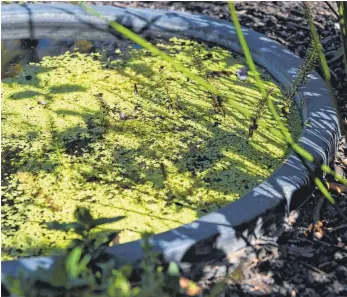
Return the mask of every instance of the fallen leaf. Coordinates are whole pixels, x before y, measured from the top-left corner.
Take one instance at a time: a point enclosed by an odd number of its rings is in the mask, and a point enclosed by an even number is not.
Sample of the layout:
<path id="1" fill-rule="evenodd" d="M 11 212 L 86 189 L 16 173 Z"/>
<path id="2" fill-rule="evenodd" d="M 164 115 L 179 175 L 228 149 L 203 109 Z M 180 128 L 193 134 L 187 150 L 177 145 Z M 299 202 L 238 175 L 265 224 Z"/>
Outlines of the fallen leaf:
<path id="1" fill-rule="evenodd" d="M 180 287 L 183 289 L 187 289 L 189 285 L 189 281 L 188 279 L 184 277 L 180 277 L 179 282 Z"/>
<path id="2" fill-rule="evenodd" d="M 180 277 L 179 282 L 180 287 L 183 289 L 188 296 L 195 296 L 201 293 L 202 292 L 202 288 L 192 281 L 187 278 L 183 277 Z"/>
<path id="3" fill-rule="evenodd" d="M 313 235 L 316 239 L 320 240 L 324 235 L 324 233 L 320 232 L 316 231 L 318 232 L 314 232 Z"/>
<path id="4" fill-rule="evenodd" d="M 343 184 L 333 183 L 328 183 L 328 189 L 334 191 L 338 193 L 347 193 L 347 186 L 341 185 Z"/>
<path id="5" fill-rule="evenodd" d="M 309 236 L 310 233 L 313 233 L 313 236 L 318 239 L 320 239 L 324 236 L 326 229 L 325 225 L 325 221 L 318 220 L 315 224 L 310 224 L 307 229 L 309 229 L 303 233 L 305 236 Z"/>

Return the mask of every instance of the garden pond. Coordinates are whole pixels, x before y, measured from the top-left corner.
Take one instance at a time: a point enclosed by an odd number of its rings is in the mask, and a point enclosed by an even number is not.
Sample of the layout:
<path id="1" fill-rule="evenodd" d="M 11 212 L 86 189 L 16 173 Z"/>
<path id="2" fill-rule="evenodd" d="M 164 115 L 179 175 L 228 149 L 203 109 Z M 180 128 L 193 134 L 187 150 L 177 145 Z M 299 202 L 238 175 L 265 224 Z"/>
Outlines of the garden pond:
<path id="1" fill-rule="evenodd" d="M 75 235 L 46 229 L 42 222 L 71 222 L 76 206 L 87 206 L 95 217 L 126 216 L 123 220 L 106 227 L 121 230 L 114 242 L 123 243 L 140 238 L 143 232 L 160 233 L 192 221 L 241 197 L 268 177 L 285 159 L 288 154 L 287 145 L 262 127 L 258 127 L 253 136 L 248 138 L 250 120 L 229 106 L 228 100 L 234 100 L 250 112 L 254 112 L 261 97 L 252 75 L 240 70 L 246 65 L 243 58 L 222 48 L 189 40 L 173 38 L 168 42 L 156 41 L 159 48 L 208 81 L 224 96 L 220 100 L 168 64 L 135 44 L 123 41 L 106 44 L 84 40 L 59 43 L 46 40 L 2 41 L 2 48 L 2 233 L 2 261 L 24 256 L 58 254 Z M 272 90 L 272 97 L 280 110 L 283 100 L 281 90 L 263 68 L 259 68 L 266 90 Z M 284 120 L 297 139 L 302 125 L 299 113 L 294 105 Z M 266 107 L 260 117 L 270 125 L 277 126 Z"/>

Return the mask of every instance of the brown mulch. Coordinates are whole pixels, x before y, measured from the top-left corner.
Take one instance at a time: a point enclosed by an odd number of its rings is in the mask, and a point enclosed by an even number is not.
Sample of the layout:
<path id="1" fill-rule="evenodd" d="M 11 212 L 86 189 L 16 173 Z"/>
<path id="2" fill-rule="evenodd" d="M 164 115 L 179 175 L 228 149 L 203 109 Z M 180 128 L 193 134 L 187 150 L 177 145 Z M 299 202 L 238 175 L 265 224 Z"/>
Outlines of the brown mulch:
<path id="1" fill-rule="evenodd" d="M 333 206 L 321 198 L 321 194 L 317 191 L 300 207 L 292 212 L 289 217 L 284 231 L 279 237 L 265 239 L 250 250 L 244 250 L 245 256 L 244 260 L 238 263 L 238 268 L 228 271 L 233 256 L 205 267 L 203 275 L 198 283 L 205 288 L 210 288 L 217 280 L 228 279 L 228 286 L 224 296 L 234 297 L 243 296 L 319 296 L 324 297 L 347 296 L 347 196 L 346 189 L 341 186 L 331 177 L 326 177 L 326 181 L 330 183 L 332 194 L 337 203 Z M 310 41 L 309 29 L 305 19 L 302 4 L 298 2 L 236 2 L 241 25 L 251 28 L 285 45 L 296 54 L 303 57 Z M 331 69 L 333 87 L 337 100 L 342 119 L 346 127 L 347 119 L 347 81 L 344 70 L 342 57 L 336 61 L 332 60 L 336 50 L 341 44 L 336 25 L 338 19 L 325 2 L 309 2 L 318 32 L 321 37 L 325 52 Z M 153 8 L 188 12 L 206 15 L 223 19 L 229 19 L 229 12 L 226 2 L 112 2 L 110 5 Z M 347 150 L 346 139 L 342 136 L 332 168 L 338 173 L 347 178 Z M 99 1 L 98 5 L 107 4 Z M 336 9 L 336 5 L 331 2 L 332 6 Z"/>

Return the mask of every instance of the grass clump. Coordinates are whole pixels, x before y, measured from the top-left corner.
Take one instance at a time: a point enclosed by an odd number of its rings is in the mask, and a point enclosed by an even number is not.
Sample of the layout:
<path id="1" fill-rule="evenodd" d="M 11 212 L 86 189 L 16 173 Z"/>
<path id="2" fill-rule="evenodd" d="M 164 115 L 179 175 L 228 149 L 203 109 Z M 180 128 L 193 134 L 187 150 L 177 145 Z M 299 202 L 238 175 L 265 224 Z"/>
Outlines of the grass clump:
<path id="1" fill-rule="evenodd" d="M 26 66 L 23 73 L 16 77 L 3 80 L 2 132 L 3 160 L 3 201 L 2 240 L 3 260 L 24 256 L 56 253 L 65 248 L 74 235 L 44 228 L 41 223 L 45 221 L 71 221 L 75 207 L 88 207 L 97 217 L 126 216 L 116 227 L 123 230 L 119 235 L 120 243 L 140 238 L 142 232 L 162 232 L 189 222 L 242 196 L 266 178 L 286 157 L 287 145 L 277 139 L 263 127 L 259 127 L 256 134 L 247 142 L 249 120 L 227 103 L 223 101 L 223 115 L 215 109 L 206 90 L 145 49 L 134 49 L 118 55 L 119 59 L 114 60 L 95 54 L 67 53 L 57 57 L 45 57 L 42 62 Z M 193 74 L 200 75 L 200 70 L 191 54 L 192 49 L 198 46 L 209 81 L 224 97 L 231 97 L 243 108 L 253 113 L 259 99 L 253 75 L 244 81 L 237 80 L 236 71 L 244 66 L 244 60 L 219 47 L 210 48 L 189 40 L 172 39 L 170 43 L 156 45 L 163 51 L 190 69 Z M 264 84 L 267 89 L 273 89 L 272 97 L 280 109 L 283 98 L 279 89 L 269 78 L 266 72 L 259 69 L 262 76 L 268 78 Z M 289 114 L 288 122 L 297 137 L 300 130 L 300 120 L 297 112 Z M 264 110 L 262 118 L 269 125 L 274 125 L 270 112 Z M 37 104 L 44 99 L 45 105 Z"/>

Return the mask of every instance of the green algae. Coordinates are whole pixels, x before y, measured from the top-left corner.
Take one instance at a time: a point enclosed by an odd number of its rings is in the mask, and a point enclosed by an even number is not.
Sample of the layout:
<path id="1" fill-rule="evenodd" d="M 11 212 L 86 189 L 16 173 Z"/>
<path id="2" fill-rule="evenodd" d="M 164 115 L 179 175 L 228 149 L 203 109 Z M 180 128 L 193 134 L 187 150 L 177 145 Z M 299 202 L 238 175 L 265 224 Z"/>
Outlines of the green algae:
<path id="1" fill-rule="evenodd" d="M 118 59 L 110 59 L 99 54 L 88 55 L 70 51 L 58 57 L 46 57 L 39 63 L 27 65 L 19 76 L 2 80 L 3 103 L 2 108 L 2 188 L 3 192 L 2 223 L 2 242 L 3 260 L 24 256 L 56 253 L 67 245 L 73 235 L 45 229 L 40 223 L 56 220 L 63 222 L 73 220 L 73 212 L 76 206 L 89 207 L 95 217 L 110 217 L 123 215 L 127 218 L 108 227 L 123 230 L 120 235 L 120 243 L 138 239 L 144 231 L 159 233 L 192 221 L 204 214 L 239 198 L 265 179 L 284 161 L 287 154 L 287 145 L 260 127 L 247 143 L 249 120 L 228 106 L 227 99 L 223 103 L 225 116 L 215 111 L 209 94 L 202 88 L 144 49 L 133 49 L 123 53 L 117 50 Z M 202 45 L 192 41 L 172 39 L 170 44 L 158 44 L 160 48 L 174 57 L 197 74 L 204 76 L 225 96 L 238 102 L 252 113 L 255 109 L 259 96 L 253 76 L 241 82 L 234 73 L 245 64 L 243 59 L 221 48 Z M 281 92 L 264 70 L 260 69 L 266 89 L 274 89 L 272 96 L 280 109 L 283 98 Z M 301 128 L 301 119 L 293 107 L 287 122 L 297 138 Z M 267 110 L 262 116 L 270 125 L 276 125 Z"/>

